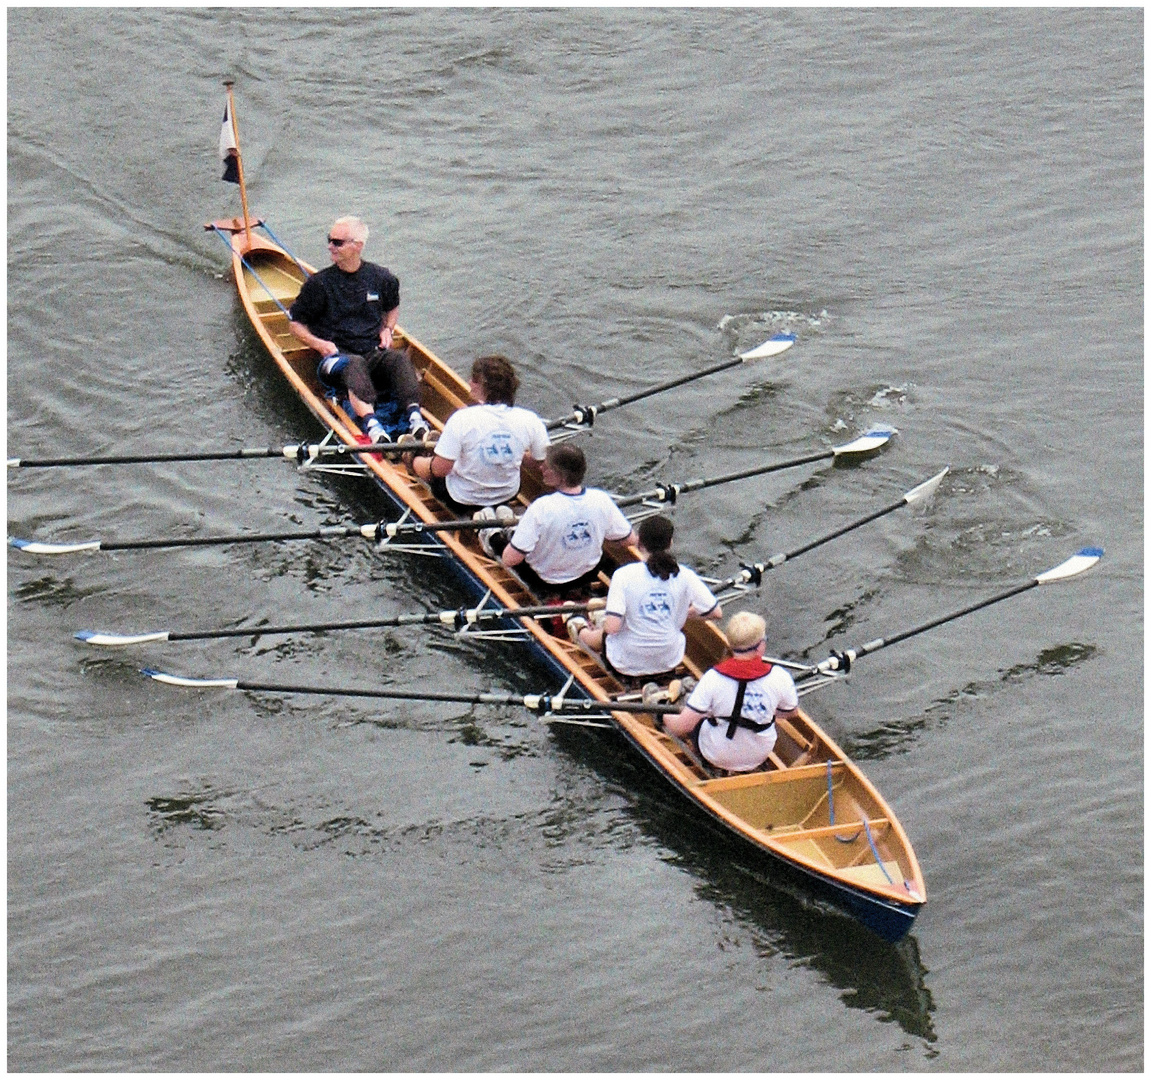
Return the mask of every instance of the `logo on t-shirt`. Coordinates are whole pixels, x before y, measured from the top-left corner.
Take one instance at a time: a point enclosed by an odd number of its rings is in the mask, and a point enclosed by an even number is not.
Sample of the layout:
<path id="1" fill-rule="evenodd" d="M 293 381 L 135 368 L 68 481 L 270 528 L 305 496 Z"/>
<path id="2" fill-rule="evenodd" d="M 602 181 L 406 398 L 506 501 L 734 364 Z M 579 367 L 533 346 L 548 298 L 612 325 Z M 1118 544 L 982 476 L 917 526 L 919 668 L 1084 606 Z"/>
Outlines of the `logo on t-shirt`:
<path id="1" fill-rule="evenodd" d="M 669 619 L 671 615 L 672 610 L 668 593 L 663 591 L 653 591 L 648 594 L 639 605 L 639 610 L 641 614 L 654 620 Z"/>
<path id="2" fill-rule="evenodd" d="M 748 687 L 741 711 L 741 716 L 758 723 L 766 723 L 769 717 L 774 715 L 774 709 L 769 707 L 769 703 L 761 691 Z"/>
<path id="3" fill-rule="evenodd" d="M 512 445 L 512 437 L 510 433 L 502 432 L 496 432 L 491 435 L 482 447 L 483 456 L 488 463 L 496 464 L 515 463 L 515 456 Z"/>
<path id="4" fill-rule="evenodd" d="M 571 524 L 566 531 L 562 539 L 563 547 L 567 550 L 582 550 L 592 545 L 593 539 L 589 523 L 585 521 L 579 521 Z"/>

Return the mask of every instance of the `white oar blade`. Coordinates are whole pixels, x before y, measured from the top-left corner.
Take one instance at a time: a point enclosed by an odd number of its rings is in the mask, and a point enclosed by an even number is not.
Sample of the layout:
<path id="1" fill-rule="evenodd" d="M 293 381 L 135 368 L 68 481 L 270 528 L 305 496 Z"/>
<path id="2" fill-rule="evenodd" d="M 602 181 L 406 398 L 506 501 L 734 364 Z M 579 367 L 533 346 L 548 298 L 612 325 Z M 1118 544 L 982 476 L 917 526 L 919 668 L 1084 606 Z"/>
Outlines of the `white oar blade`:
<path id="1" fill-rule="evenodd" d="M 893 428 L 876 427 L 871 429 L 852 442 L 839 447 L 833 448 L 833 453 L 837 455 L 866 453 L 878 449 L 887 443 L 898 431 Z"/>
<path id="2" fill-rule="evenodd" d="M 790 348 L 796 342 L 796 335 L 784 333 L 775 335 L 757 347 L 739 354 L 739 358 L 744 361 L 752 361 L 778 355 Z"/>
<path id="3" fill-rule="evenodd" d="M 96 541 L 74 544 L 53 544 L 9 538 L 9 545 L 20 550 L 33 554 L 39 554 L 54 555 L 99 550 L 101 545 L 100 541 Z"/>
<path id="4" fill-rule="evenodd" d="M 175 686 L 197 688 L 219 688 L 236 689 L 240 680 L 231 678 L 213 679 L 197 679 L 182 677 L 166 673 L 153 669 L 145 668 L 141 673 L 156 681 Z"/>
<path id="5" fill-rule="evenodd" d="M 929 500 L 935 493 L 943 479 L 949 473 L 949 465 L 930 479 L 914 488 L 904 496 L 904 500 L 907 505 L 912 505 Z"/>
<path id="6" fill-rule="evenodd" d="M 170 632 L 165 631 L 133 635 L 117 635 L 84 630 L 75 633 L 74 638 L 94 646 L 119 647 L 158 641 L 168 641 Z"/>
<path id="7" fill-rule="evenodd" d="M 1104 554 L 1103 548 L 1088 547 L 1082 549 L 1063 563 L 1040 575 L 1035 579 L 1038 584 L 1045 584 L 1066 579 L 1079 574 L 1095 565 Z"/>

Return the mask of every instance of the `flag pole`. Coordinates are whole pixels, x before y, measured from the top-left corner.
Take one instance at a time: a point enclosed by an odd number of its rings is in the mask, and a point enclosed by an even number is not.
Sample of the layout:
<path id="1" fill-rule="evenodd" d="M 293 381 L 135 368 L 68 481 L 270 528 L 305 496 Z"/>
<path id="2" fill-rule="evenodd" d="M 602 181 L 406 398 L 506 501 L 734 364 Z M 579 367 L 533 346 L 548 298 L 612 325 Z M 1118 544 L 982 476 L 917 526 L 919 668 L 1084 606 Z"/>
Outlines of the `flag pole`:
<path id="1" fill-rule="evenodd" d="M 233 136 L 236 146 L 237 165 L 246 239 L 249 246 L 251 242 L 251 229 L 242 161 L 242 155 L 240 149 L 232 88 L 234 84 L 232 80 L 225 80 L 224 84 L 228 92 L 229 108 Z"/>

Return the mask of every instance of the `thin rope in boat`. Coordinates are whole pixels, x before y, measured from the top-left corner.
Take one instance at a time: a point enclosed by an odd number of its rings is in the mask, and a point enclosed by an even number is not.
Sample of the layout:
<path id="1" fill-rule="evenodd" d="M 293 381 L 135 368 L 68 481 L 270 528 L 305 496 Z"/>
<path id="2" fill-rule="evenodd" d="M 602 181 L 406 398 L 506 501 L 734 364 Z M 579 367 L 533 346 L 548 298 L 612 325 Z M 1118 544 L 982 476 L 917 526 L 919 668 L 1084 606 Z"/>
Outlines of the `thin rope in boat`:
<path id="1" fill-rule="evenodd" d="M 306 278 L 310 278 L 312 275 L 298 258 L 294 254 L 275 234 L 265 222 L 260 222 L 259 227 L 263 229 L 275 243 L 289 255 Z"/>
<path id="2" fill-rule="evenodd" d="M 889 884 L 894 884 L 893 880 L 887 871 L 878 852 L 872 837 L 866 818 L 863 818 L 863 825 L 867 838 L 869 844 L 874 857 Z"/>
<path id="3" fill-rule="evenodd" d="M 236 253 L 230 239 L 216 226 L 212 224 L 212 230 L 218 234 L 222 240 L 234 254 L 237 254 L 243 266 L 247 268 L 252 275 L 284 315 L 290 319 L 290 314 L 288 310 L 276 296 L 243 255 Z"/>

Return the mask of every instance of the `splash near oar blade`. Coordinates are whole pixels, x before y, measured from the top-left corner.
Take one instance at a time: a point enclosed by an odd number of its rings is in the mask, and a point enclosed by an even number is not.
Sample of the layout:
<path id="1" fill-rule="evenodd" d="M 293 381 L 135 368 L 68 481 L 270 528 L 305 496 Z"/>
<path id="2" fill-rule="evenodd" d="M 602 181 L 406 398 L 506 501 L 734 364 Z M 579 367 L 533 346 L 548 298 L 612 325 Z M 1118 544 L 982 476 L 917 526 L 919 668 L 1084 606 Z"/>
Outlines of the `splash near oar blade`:
<path id="1" fill-rule="evenodd" d="M 781 354 L 791 347 L 796 342 L 796 334 L 781 333 L 774 336 L 755 348 L 739 354 L 739 358 L 744 361 L 752 361 L 767 358 Z"/>

